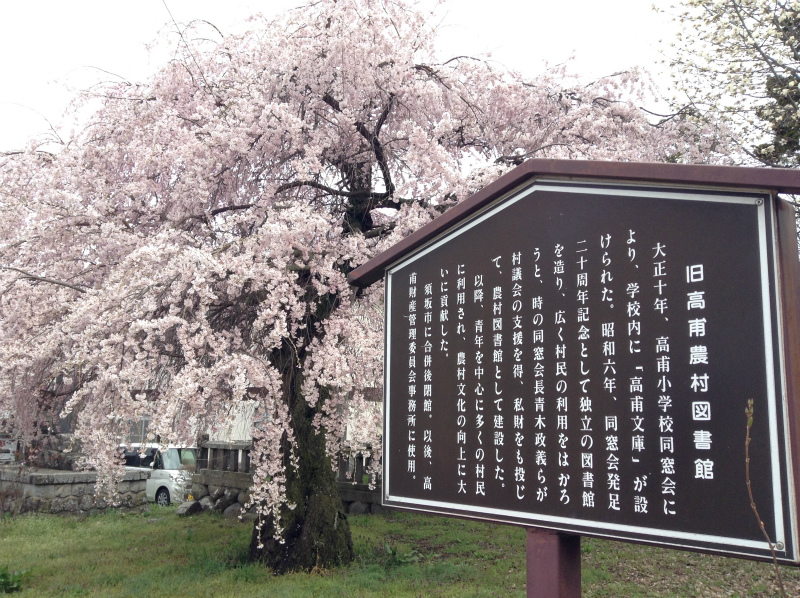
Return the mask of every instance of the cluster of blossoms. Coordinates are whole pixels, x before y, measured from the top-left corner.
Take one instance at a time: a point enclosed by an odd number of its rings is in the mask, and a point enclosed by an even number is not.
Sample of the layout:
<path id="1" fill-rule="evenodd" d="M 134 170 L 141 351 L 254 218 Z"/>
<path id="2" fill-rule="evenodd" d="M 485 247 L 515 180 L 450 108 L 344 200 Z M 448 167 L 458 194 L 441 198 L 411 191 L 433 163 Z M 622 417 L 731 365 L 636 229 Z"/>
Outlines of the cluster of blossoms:
<path id="1" fill-rule="evenodd" d="M 800 162 L 800 145 L 797 138 L 800 125 L 800 11 L 800 3 L 795 0 L 681 0 L 672 19 L 681 26 L 668 53 L 674 87 L 681 94 L 673 99 L 673 107 L 692 117 L 724 122 L 726 131 L 736 140 L 738 161 L 763 163 L 769 166 L 797 166 Z"/>

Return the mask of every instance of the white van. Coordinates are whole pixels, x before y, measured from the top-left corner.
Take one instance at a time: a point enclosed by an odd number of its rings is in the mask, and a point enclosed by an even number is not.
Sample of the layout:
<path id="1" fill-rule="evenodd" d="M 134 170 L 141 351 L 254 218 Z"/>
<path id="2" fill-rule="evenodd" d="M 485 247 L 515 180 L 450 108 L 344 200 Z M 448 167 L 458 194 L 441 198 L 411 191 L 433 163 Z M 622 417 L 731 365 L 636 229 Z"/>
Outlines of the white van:
<path id="1" fill-rule="evenodd" d="M 146 497 L 148 501 L 155 502 L 161 506 L 166 506 L 172 503 L 180 503 L 184 501 L 191 487 L 191 478 L 196 469 L 197 456 L 195 448 L 181 447 L 169 447 L 162 449 L 157 445 L 149 445 L 134 444 L 124 448 L 123 455 L 127 466 L 141 469 L 146 468 L 150 471 L 150 475 L 146 482 Z"/>

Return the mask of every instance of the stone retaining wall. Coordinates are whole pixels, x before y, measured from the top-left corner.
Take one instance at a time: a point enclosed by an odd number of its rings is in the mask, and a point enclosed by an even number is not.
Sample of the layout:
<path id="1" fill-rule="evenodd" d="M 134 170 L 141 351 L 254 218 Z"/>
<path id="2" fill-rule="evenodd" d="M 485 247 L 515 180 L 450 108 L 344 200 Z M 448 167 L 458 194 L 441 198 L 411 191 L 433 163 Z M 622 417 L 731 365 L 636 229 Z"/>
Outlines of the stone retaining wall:
<path id="1" fill-rule="evenodd" d="M 25 463 L 39 469 L 52 469 L 66 471 L 75 471 L 79 469 L 77 464 L 81 456 L 81 443 L 75 439 L 72 434 L 56 434 L 54 435 L 47 435 L 34 439 L 25 458 Z"/>
<path id="2" fill-rule="evenodd" d="M 248 473 L 205 469 L 201 469 L 199 473 L 193 474 L 191 492 L 193 500 L 198 501 L 204 511 L 213 510 L 221 512 L 226 517 L 238 517 L 241 513 L 243 507 L 249 499 L 249 490 L 252 485 L 252 473 Z M 256 518 L 253 508 L 242 515 L 242 520 L 251 521 Z"/>
<path id="3" fill-rule="evenodd" d="M 193 475 L 191 493 L 193 499 L 201 503 L 203 510 L 214 510 L 222 512 L 226 517 L 238 516 L 249 498 L 249 490 L 252 484 L 252 473 L 247 473 L 206 469 L 202 469 Z M 366 485 L 339 481 L 338 486 L 344 512 L 351 514 L 378 513 L 382 511 L 379 486 L 372 490 Z M 255 516 L 252 510 L 242 516 L 242 520 L 253 520 Z"/>
<path id="4" fill-rule="evenodd" d="M 381 487 L 379 483 L 374 489 L 370 490 L 369 486 L 365 484 L 355 484 L 339 481 L 338 488 L 344 511 L 349 514 L 363 514 L 367 513 L 376 514 L 380 513 L 384 510 L 381 504 Z"/>
<path id="5" fill-rule="evenodd" d="M 95 495 L 95 484 L 98 475 L 94 472 L 78 472 L 47 469 L 33 469 L 17 466 L 0 466 L 0 512 L 14 514 L 32 512 L 53 513 L 75 515 L 87 515 L 102 512 L 109 508 L 118 508 L 125 511 L 137 510 L 146 507 L 145 487 L 149 472 L 128 470 L 119 486 L 119 494 L 114 503 L 107 497 Z"/>

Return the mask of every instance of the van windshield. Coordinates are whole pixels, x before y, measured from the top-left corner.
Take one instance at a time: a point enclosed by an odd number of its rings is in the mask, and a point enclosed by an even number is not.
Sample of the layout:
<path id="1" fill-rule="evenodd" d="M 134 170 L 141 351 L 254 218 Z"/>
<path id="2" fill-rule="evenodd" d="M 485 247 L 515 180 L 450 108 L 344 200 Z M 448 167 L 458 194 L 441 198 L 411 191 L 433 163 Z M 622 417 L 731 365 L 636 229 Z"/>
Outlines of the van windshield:
<path id="1" fill-rule="evenodd" d="M 196 454 L 195 449 L 175 448 L 169 448 L 161 453 L 162 457 L 163 468 L 167 470 L 178 470 L 195 471 L 196 467 Z"/>

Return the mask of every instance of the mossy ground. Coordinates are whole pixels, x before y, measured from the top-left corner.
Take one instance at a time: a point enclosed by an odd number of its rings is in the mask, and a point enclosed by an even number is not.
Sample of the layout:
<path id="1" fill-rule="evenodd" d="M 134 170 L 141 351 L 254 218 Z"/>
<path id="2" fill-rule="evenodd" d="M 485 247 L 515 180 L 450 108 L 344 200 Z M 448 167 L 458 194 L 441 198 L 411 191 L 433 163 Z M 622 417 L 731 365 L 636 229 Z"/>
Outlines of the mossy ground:
<path id="1" fill-rule="evenodd" d="M 520 528 L 430 516 L 395 513 L 350 518 L 356 560 L 349 566 L 333 570 L 275 576 L 261 564 L 246 564 L 252 526 L 206 514 L 188 518 L 177 517 L 173 508 L 153 508 L 149 514 L 137 515 L 106 514 L 81 520 L 54 516 L 25 516 L 0 520 L 0 566 L 32 572 L 20 597 L 206 597 L 224 598 L 277 597 L 284 598 L 333 597 L 351 598 L 368 597 L 525 597 L 525 531 Z M 583 597 L 656 597 L 777 596 L 772 568 L 767 564 L 583 538 L 582 545 Z M 800 570 L 783 568 L 788 596 L 800 596 Z"/>

